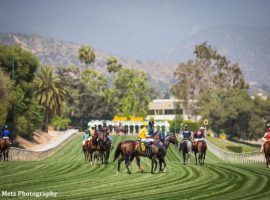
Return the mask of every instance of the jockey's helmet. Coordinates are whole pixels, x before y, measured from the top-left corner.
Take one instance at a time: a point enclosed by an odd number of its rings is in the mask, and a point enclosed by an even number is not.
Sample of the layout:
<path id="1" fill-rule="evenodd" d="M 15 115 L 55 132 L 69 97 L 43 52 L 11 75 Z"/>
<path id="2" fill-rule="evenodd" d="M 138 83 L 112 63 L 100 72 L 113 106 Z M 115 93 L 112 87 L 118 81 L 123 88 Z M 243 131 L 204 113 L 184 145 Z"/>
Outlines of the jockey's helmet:
<path id="1" fill-rule="evenodd" d="M 106 125 L 106 121 L 103 121 L 103 125 Z"/>
<path id="2" fill-rule="evenodd" d="M 200 131 L 201 129 L 202 131 L 206 129 L 204 127 L 200 127 Z"/>
<path id="3" fill-rule="evenodd" d="M 5 128 L 6 128 L 7 130 L 8 126 L 6 123 L 4 127 Z"/>
<path id="4" fill-rule="evenodd" d="M 144 127 L 148 126 L 147 122 L 144 122 L 143 125 Z"/>
<path id="5" fill-rule="evenodd" d="M 187 129 L 188 127 L 188 125 L 186 125 L 183 127 Z"/>

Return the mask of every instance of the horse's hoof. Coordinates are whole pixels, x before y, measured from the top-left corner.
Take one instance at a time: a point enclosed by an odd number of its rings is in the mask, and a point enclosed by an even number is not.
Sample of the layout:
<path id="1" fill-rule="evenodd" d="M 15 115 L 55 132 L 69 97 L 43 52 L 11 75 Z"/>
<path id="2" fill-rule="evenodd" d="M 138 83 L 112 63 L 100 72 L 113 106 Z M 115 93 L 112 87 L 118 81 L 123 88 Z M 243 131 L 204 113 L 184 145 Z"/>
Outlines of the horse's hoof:
<path id="1" fill-rule="evenodd" d="M 93 165 L 92 161 L 90 164 Z"/>
<path id="2" fill-rule="evenodd" d="M 116 174 L 120 173 L 118 172 L 120 171 L 116 171 Z"/>

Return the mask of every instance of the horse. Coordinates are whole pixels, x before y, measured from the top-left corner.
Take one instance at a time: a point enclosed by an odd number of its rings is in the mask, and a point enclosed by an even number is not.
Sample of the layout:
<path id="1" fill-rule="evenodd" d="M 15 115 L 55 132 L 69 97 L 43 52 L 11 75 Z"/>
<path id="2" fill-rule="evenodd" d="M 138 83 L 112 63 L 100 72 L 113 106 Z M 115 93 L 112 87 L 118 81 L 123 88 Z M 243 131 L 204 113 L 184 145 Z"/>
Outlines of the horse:
<path id="1" fill-rule="evenodd" d="M 268 142 L 265 142 L 264 147 L 264 152 L 266 160 L 266 164 L 269 169 L 270 163 L 270 141 L 266 141 Z"/>
<path id="2" fill-rule="evenodd" d="M 115 126 L 114 128 L 117 134 L 122 133 L 126 135 L 128 131 L 123 125 L 119 125 L 121 126 Z"/>
<path id="3" fill-rule="evenodd" d="M 158 143 L 159 147 L 159 151 L 157 155 L 157 159 L 159 160 L 159 172 L 163 172 L 166 166 L 165 158 L 167 151 L 168 148 L 170 143 L 174 144 L 175 148 L 176 147 L 178 146 L 178 142 L 176 137 L 175 134 L 170 134 L 172 135 L 169 135 L 165 137 L 164 141 L 159 140 L 161 141 L 156 140 L 156 142 L 160 142 Z M 162 164 L 164 164 L 164 167 L 162 167 Z"/>
<path id="4" fill-rule="evenodd" d="M 2 155 L 3 153 L 4 160 L 5 161 L 3 162 L 8 161 L 8 157 L 9 153 L 10 143 L 8 139 L 4 138 L 0 141 L 0 160 L 2 159 Z"/>
<path id="5" fill-rule="evenodd" d="M 88 161 L 89 159 L 89 140 L 86 140 L 84 145 L 82 147 L 83 152 L 85 157 L 85 161 Z"/>
<path id="6" fill-rule="evenodd" d="M 195 144 L 195 149 L 194 151 L 196 163 L 197 166 L 198 162 L 198 160 L 200 165 L 204 165 L 204 163 L 207 147 L 207 143 L 203 140 L 198 140 Z M 198 152 L 198 157 L 197 155 Z"/>
<path id="7" fill-rule="evenodd" d="M 164 168 L 160 167 L 160 171 L 164 170 L 166 163 L 164 159 L 166 155 L 166 150 L 171 142 L 176 143 L 177 141 L 175 135 L 173 134 L 174 135 L 167 136 L 164 143 L 160 141 L 156 140 L 151 144 L 150 144 L 148 148 L 151 148 L 151 153 L 149 156 L 144 143 L 138 140 L 136 141 L 130 140 L 122 142 L 119 143 L 115 152 L 114 159 L 114 161 L 118 158 L 121 153 L 122 158 L 118 159 L 118 163 L 117 174 L 118 172 L 119 174 L 121 162 L 125 160 L 126 167 L 129 174 L 131 173 L 130 170 L 130 165 L 134 158 L 136 158 L 136 161 L 138 166 L 141 173 L 143 172 L 143 169 L 140 163 L 140 156 L 147 157 L 152 160 L 151 165 L 151 173 L 153 174 L 157 167 L 157 163 L 156 158 L 160 160 L 160 165 L 161 167 L 163 162 L 164 164 Z"/>
<path id="8" fill-rule="evenodd" d="M 100 144 L 100 132 L 96 131 L 95 132 L 90 140 L 88 144 L 88 151 L 90 155 L 90 159 L 89 160 L 91 163 L 92 166 L 93 162 L 93 153 L 96 151 L 101 151 Z"/>
<path id="9" fill-rule="evenodd" d="M 112 144 L 106 133 L 100 133 L 100 147 L 102 155 L 101 157 L 102 159 L 102 165 L 104 161 L 105 165 L 108 164 L 108 161 L 110 153 L 112 146 Z"/>
<path id="10" fill-rule="evenodd" d="M 184 164 L 189 164 L 189 161 L 192 150 L 192 142 L 189 140 L 183 140 L 180 145 L 179 149 L 180 153 L 182 150 L 183 158 L 183 164 L 186 165 Z"/>

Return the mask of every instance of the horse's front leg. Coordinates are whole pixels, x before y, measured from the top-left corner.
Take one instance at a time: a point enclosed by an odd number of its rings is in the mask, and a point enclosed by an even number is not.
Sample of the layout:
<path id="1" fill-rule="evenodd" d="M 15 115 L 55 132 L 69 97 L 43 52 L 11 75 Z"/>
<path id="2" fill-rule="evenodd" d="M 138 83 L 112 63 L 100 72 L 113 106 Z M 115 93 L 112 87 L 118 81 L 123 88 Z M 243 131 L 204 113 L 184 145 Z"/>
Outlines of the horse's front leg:
<path id="1" fill-rule="evenodd" d="M 154 173 L 156 171 L 158 163 L 156 160 L 155 158 L 154 162 L 155 161 Z M 159 160 L 160 160 L 160 159 L 159 158 Z"/>
<path id="2" fill-rule="evenodd" d="M 122 156 L 119 160 L 118 158 L 118 163 L 117 172 L 115 173 L 119 173 L 120 171 L 120 166 L 122 162 L 123 160 L 124 162 L 124 158 Z"/>
<path id="3" fill-rule="evenodd" d="M 162 172 L 162 159 L 160 157 L 159 162 L 159 172 Z"/>
<path id="4" fill-rule="evenodd" d="M 125 159 L 125 164 L 129 175 L 130 173 L 131 175 L 130 168 L 130 156 L 126 156 Z"/>
<path id="5" fill-rule="evenodd" d="M 91 151 L 90 154 L 90 158 L 91 166 L 93 164 L 92 160 L 93 162 L 93 151 Z"/>
<path id="6" fill-rule="evenodd" d="M 141 173 L 143 173 L 143 169 L 140 163 L 140 156 L 138 155 L 136 155 L 136 160 L 137 166 L 138 166 Z"/>
<path id="7" fill-rule="evenodd" d="M 153 155 L 151 158 L 151 174 L 154 174 L 154 170 L 155 158 Z"/>
<path id="8" fill-rule="evenodd" d="M 166 162 L 164 157 L 162 160 L 162 161 L 164 164 L 164 166 L 161 171 L 163 172 L 166 166 Z"/>
<path id="9" fill-rule="evenodd" d="M 194 150 L 195 157 L 196 165 L 198 164 L 197 161 L 198 157 L 197 159 L 197 154 Z"/>

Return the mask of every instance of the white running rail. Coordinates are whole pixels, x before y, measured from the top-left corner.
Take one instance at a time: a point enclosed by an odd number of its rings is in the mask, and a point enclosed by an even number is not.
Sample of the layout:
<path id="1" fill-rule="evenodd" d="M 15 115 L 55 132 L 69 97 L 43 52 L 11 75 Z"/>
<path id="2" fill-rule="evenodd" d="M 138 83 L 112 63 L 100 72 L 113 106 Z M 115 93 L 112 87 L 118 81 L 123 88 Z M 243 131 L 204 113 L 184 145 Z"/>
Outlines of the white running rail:
<path id="1" fill-rule="evenodd" d="M 209 151 L 211 152 L 219 158 L 225 161 L 227 161 L 233 163 L 265 163 L 265 159 L 264 154 L 259 152 L 241 153 L 235 153 L 229 152 L 219 148 L 213 144 L 211 142 L 207 141 L 207 146 Z"/>
<path id="2" fill-rule="evenodd" d="M 75 129 L 70 129 L 66 131 L 65 132 L 61 138 L 50 143 L 49 144 L 42 147 L 38 150 L 28 150 L 20 148 L 12 147 L 10 148 L 9 153 L 9 160 L 40 160 L 53 154 L 67 139 L 74 135 L 79 131 Z"/>

